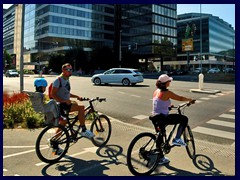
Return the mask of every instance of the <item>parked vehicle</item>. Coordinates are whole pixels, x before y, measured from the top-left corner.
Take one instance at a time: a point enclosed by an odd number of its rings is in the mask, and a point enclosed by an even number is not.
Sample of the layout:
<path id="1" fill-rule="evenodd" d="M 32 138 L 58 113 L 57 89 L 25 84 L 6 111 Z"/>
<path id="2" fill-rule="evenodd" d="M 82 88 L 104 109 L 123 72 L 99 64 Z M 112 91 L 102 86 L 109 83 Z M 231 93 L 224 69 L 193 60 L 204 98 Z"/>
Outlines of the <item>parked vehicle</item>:
<path id="1" fill-rule="evenodd" d="M 8 77 L 19 77 L 19 74 L 17 70 L 14 69 L 10 69 L 6 71 L 5 76 Z"/>
<path id="2" fill-rule="evenodd" d="M 212 68 L 210 69 L 209 69 L 207 73 L 219 73 L 220 71 L 220 69 L 218 68 Z"/>
<path id="3" fill-rule="evenodd" d="M 126 86 L 131 85 L 129 84 L 135 85 L 136 83 L 140 83 L 144 81 L 142 73 L 137 70 L 138 69 L 124 68 L 112 68 L 100 74 L 96 74 L 92 76 L 91 81 L 96 85 L 100 85 L 103 83 L 107 84 L 110 83 L 120 83 Z"/>
<path id="4" fill-rule="evenodd" d="M 223 72 L 228 73 L 234 73 L 234 69 L 232 68 L 225 68 L 224 70 L 223 68 Z"/>
<path id="5" fill-rule="evenodd" d="M 195 68 L 192 72 L 193 74 L 197 74 L 201 73 L 201 68 Z"/>

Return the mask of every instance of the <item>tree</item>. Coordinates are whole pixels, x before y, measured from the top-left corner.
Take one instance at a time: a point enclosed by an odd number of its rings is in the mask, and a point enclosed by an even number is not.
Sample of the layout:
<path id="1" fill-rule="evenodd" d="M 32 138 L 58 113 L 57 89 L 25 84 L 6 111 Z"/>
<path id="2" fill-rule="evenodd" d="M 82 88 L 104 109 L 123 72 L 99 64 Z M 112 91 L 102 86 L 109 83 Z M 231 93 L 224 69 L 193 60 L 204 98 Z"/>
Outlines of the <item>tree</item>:
<path id="1" fill-rule="evenodd" d="M 13 68 L 12 60 L 12 56 L 8 53 L 6 49 L 4 49 L 3 56 L 3 67 L 6 69 L 16 68 L 14 66 Z"/>

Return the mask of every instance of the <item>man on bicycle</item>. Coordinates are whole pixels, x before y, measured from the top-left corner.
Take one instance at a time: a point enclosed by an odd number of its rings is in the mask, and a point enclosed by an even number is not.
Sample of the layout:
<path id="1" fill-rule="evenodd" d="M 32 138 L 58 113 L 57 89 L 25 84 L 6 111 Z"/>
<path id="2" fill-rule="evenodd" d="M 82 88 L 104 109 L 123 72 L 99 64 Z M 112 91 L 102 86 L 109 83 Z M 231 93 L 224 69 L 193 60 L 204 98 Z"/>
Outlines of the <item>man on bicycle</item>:
<path id="1" fill-rule="evenodd" d="M 84 105 L 79 105 L 75 102 L 71 101 L 70 98 L 76 98 L 81 101 L 81 97 L 77 95 L 70 93 L 71 88 L 70 85 L 69 78 L 72 74 L 72 68 L 71 64 L 67 63 L 63 65 L 62 66 L 62 72 L 60 76 L 61 79 L 57 78 L 55 79 L 53 83 L 51 95 L 56 101 L 60 103 L 60 107 L 61 113 L 62 116 L 66 116 L 65 111 L 70 112 L 77 111 L 78 113 L 78 118 L 80 123 L 81 129 L 81 135 L 90 139 L 94 137 L 94 134 L 86 128 L 85 124 L 84 113 Z M 60 120 L 60 124 L 64 126 L 66 125 L 66 120 L 62 120 L 61 122 Z"/>
<path id="2" fill-rule="evenodd" d="M 156 86 L 158 88 L 154 91 L 153 96 L 153 106 L 152 115 L 155 120 L 157 120 L 158 124 L 161 128 L 159 129 L 163 129 L 167 125 L 179 124 L 179 126 L 175 137 L 172 142 L 175 145 L 182 146 L 186 146 L 186 143 L 180 138 L 182 134 L 188 123 L 188 119 L 186 116 L 178 114 L 169 114 L 169 107 L 171 106 L 171 102 L 170 99 L 181 101 L 189 101 L 190 103 L 194 103 L 193 99 L 181 96 L 178 95 L 167 89 L 170 85 L 170 81 L 171 82 L 173 78 L 169 77 L 167 74 L 163 74 L 161 75 L 160 75 L 156 83 Z M 167 157 L 163 157 L 160 161 L 159 165 L 160 164 L 168 163 L 170 161 Z"/>

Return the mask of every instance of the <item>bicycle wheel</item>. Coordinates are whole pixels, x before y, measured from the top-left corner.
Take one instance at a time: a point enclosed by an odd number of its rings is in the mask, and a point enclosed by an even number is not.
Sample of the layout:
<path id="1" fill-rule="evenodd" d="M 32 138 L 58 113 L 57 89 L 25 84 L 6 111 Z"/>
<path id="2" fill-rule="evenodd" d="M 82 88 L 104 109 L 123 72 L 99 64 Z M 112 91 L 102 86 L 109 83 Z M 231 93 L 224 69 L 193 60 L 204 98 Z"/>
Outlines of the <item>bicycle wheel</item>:
<path id="1" fill-rule="evenodd" d="M 36 141 L 36 147 L 35 145 L 37 155 L 40 160 L 47 163 L 55 163 L 57 162 L 66 154 L 69 147 L 69 135 L 67 131 L 64 127 L 60 125 L 56 126 L 50 125 L 43 129 L 41 133 L 39 135 Z M 59 133 L 56 134 L 56 131 L 59 127 L 60 129 Z M 55 151 L 54 153 L 53 149 L 57 149 L 56 153 Z"/>
<path id="2" fill-rule="evenodd" d="M 195 159 L 196 154 L 195 145 L 194 139 L 190 126 L 188 125 L 185 129 L 183 136 L 184 134 L 184 140 L 187 145 L 186 148 L 188 154 L 191 159 Z"/>
<path id="3" fill-rule="evenodd" d="M 112 129 L 111 124 L 109 118 L 105 115 L 100 115 L 96 118 L 95 118 L 91 125 L 90 130 L 96 135 L 94 136 L 96 137 L 92 138 L 92 142 L 95 146 L 100 147 L 106 145 L 110 138 Z"/>
<path id="4" fill-rule="evenodd" d="M 131 142 L 128 148 L 127 155 L 127 164 L 128 168 L 133 175 L 139 176 L 150 175 L 156 168 L 158 164 L 160 158 L 160 154 L 156 152 L 156 137 L 154 134 L 145 132 L 141 133 L 134 138 Z"/>

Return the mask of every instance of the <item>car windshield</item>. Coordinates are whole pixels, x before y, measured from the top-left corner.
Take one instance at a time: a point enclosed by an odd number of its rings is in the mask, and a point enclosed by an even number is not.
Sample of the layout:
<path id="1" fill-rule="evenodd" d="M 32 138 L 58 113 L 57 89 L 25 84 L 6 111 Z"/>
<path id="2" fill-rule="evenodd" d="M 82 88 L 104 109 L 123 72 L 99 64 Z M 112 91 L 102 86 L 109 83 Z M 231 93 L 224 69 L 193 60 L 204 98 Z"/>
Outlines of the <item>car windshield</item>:
<path id="1" fill-rule="evenodd" d="M 9 72 L 18 72 L 15 70 L 9 70 Z"/>

